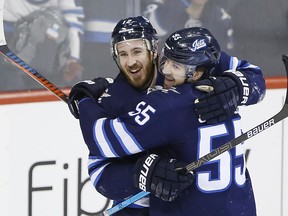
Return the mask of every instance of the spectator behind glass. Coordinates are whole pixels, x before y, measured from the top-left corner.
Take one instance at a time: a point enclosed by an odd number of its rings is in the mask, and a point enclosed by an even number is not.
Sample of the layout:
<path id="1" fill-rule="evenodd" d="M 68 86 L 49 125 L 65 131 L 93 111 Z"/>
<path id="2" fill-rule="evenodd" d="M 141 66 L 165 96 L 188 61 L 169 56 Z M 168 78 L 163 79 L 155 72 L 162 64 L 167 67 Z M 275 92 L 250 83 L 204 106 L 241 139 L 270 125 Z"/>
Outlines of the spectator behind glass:
<path id="1" fill-rule="evenodd" d="M 160 40 L 160 44 L 163 45 L 163 40 L 168 37 L 171 33 L 180 28 L 187 27 L 204 27 L 210 30 L 217 39 L 224 52 L 231 51 L 233 48 L 233 29 L 232 20 L 231 16 L 227 13 L 225 9 L 219 5 L 213 0 L 160 0 L 151 0 L 149 1 L 141 1 L 141 5 L 143 13 L 143 15 L 147 17 L 155 27 L 158 33 Z"/>
<path id="2" fill-rule="evenodd" d="M 81 2 L 84 10 L 85 17 L 84 21 L 84 32 L 83 43 L 81 47 L 81 52 L 82 60 L 84 67 L 85 71 L 83 74 L 83 79 L 90 79 L 94 78 L 98 76 L 109 77 L 114 77 L 118 74 L 117 66 L 111 62 L 112 57 L 111 56 L 110 45 L 111 33 L 114 27 L 121 18 L 126 17 L 127 9 L 126 0 L 86 0 Z"/>
<path id="3" fill-rule="evenodd" d="M 43 1 L 10 0 L 5 2 L 4 7 L 4 27 L 7 44 L 13 52 L 38 71 L 45 77 L 58 86 L 69 86 L 82 78 L 83 67 L 80 61 L 80 36 L 83 27 L 78 18 L 83 17 L 83 11 L 81 7 L 76 6 L 75 1 L 71 0 Z M 5 59 L 1 59 L 1 84 L 0 91 L 32 89 L 42 87 L 36 82 L 9 62 L 8 64 Z M 10 82 L 11 78 L 16 81 Z"/>
<path id="4" fill-rule="evenodd" d="M 242 58 L 243 56 L 261 66 L 261 68 L 265 77 L 276 76 L 283 76 L 283 66 L 280 57 L 283 53 L 287 53 L 288 49 L 288 4 L 287 0 L 279 0 L 275 1 L 265 0 L 243 0 L 239 1 L 236 1 L 234 8 L 230 11 L 233 16 L 233 21 L 235 28 L 235 45 L 234 54 Z"/>

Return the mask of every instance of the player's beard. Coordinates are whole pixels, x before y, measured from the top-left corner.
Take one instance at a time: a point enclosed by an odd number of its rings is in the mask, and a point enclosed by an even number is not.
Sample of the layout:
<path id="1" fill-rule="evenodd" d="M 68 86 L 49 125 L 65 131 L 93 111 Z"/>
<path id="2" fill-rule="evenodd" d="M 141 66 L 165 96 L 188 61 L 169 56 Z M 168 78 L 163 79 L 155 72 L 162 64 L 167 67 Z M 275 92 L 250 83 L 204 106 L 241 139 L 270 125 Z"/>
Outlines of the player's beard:
<path id="1" fill-rule="evenodd" d="M 152 81 L 154 77 L 154 67 L 153 60 L 151 60 L 146 65 L 140 64 L 142 63 L 136 62 L 132 67 L 128 68 L 126 68 L 123 72 L 129 83 L 138 90 L 144 90 L 148 88 L 152 82 Z M 132 73 L 130 72 L 133 71 L 138 71 L 134 73 Z"/>

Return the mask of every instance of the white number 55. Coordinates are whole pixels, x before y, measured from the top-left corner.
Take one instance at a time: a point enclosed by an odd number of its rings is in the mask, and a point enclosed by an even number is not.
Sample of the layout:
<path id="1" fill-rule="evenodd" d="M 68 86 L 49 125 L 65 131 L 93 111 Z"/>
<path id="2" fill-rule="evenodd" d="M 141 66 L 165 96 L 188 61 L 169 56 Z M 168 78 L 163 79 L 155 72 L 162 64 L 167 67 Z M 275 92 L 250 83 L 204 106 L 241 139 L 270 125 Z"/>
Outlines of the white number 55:
<path id="1" fill-rule="evenodd" d="M 217 157 L 208 162 L 209 164 L 213 164 L 213 163 L 218 165 L 218 178 L 211 178 L 211 174 L 210 171 L 203 171 L 197 173 L 197 185 L 200 190 L 207 193 L 212 192 L 225 190 L 231 184 L 233 180 L 236 185 L 240 186 L 245 183 L 245 171 L 246 167 L 244 157 L 245 147 L 241 144 L 235 147 L 235 153 L 234 157 L 229 151 L 223 153 Z M 209 153 L 213 150 L 212 145 L 213 139 L 227 134 L 227 130 L 224 124 L 218 124 L 220 125 L 203 127 L 200 130 L 199 152 L 198 156 L 199 158 Z M 235 137 L 241 135 L 240 120 L 233 120 L 234 127 Z M 243 158 L 242 162 L 237 165 L 232 165 L 235 158 Z"/>
<path id="2" fill-rule="evenodd" d="M 136 111 L 132 111 L 128 113 L 131 116 L 135 116 L 135 121 L 140 125 L 144 125 L 148 120 L 149 122 L 150 117 L 149 112 L 154 113 L 155 113 L 156 110 L 151 106 L 146 104 L 147 103 L 143 101 L 139 103 L 138 103 L 135 110 Z"/>

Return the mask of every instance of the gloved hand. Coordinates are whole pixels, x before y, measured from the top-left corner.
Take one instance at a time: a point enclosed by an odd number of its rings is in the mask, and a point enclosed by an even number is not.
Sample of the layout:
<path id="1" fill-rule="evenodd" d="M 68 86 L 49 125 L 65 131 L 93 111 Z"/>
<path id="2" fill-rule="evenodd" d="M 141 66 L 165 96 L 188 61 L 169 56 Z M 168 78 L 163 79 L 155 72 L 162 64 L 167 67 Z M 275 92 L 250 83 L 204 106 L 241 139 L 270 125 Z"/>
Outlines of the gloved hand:
<path id="1" fill-rule="evenodd" d="M 165 201 L 173 201 L 179 194 L 182 191 L 188 187 L 192 184 L 195 178 L 194 174 L 190 173 L 181 173 L 174 170 L 177 168 L 182 167 L 186 165 L 185 163 L 172 159 L 161 158 L 161 157 L 155 154 L 150 154 L 150 155 L 139 158 L 137 161 L 134 168 L 134 182 L 136 187 L 144 191 L 147 191 L 160 198 Z"/>
<path id="2" fill-rule="evenodd" d="M 70 92 L 69 94 L 69 98 L 68 103 L 69 109 L 74 117 L 77 119 L 79 118 L 78 102 L 82 99 L 87 97 L 92 99 L 95 103 L 97 101 L 99 97 L 100 97 L 113 81 L 113 79 L 111 78 L 104 78 L 100 77 L 92 80 L 89 80 L 81 81 L 77 83 L 72 87 Z"/>
<path id="3" fill-rule="evenodd" d="M 198 115 L 200 121 L 206 122 L 208 124 L 212 124 L 224 121 L 227 119 L 231 118 L 240 103 L 240 96 L 242 99 L 243 91 L 243 86 L 240 86 L 241 82 L 238 83 L 233 79 L 229 76 L 224 76 L 220 77 L 213 77 L 206 79 L 200 80 L 195 83 L 195 88 L 199 90 L 209 92 L 195 100 L 195 108 Z M 235 78 L 238 79 L 238 77 Z"/>

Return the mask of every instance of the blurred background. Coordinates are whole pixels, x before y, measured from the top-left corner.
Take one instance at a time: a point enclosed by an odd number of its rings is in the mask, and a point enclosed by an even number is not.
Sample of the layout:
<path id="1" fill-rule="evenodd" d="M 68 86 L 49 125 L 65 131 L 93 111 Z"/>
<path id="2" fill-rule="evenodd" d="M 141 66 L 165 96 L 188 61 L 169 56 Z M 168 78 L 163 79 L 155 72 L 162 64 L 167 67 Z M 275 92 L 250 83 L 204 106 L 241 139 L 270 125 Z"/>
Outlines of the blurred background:
<path id="1" fill-rule="evenodd" d="M 110 53 L 110 40 L 111 32 L 118 21 L 129 16 L 145 15 L 158 31 L 160 48 L 172 32 L 182 27 L 201 26 L 208 28 L 218 40 L 223 51 L 261 67 L 267 83 L 267 93 L 263 101 L 255 106 L 241 107 L 240 112 L 243 120 L 242 125 L 244 132 L 256 126 L 276 114 L 283 106 L 286 93 L 286 77 L 281 55 L 288 54 L 288 0 L 283 0 L 123 0 L 5 0 L 4 9 L 4 31 L 9 48 L 51 82 L 68 94 L 71 86 L 80 80 L 98 77 L 114 77 L 119 73 Z M 0 169 L 1 173 L 0 184 L 0 215 L 18 216 L 23 215 L 49 216 L 53 215 L 74 216 L 94 215 L 111 206 L 111 201 L 97 193 L 89 179 L 87 171 L 87 159 L 88 151 L 84 142 L 78 122 L 70 113 L 66 104 L 61 101 L 25 73 L 0 56 Z M 287 119 L 260 134 L 246 141 L 247 151 L 247 164 L 253 183 L 259 216 L 288 216 L 288 148 Z"/>
<path id="2" fill-rule="evenodd" d="M 46 1 L 6 0 L 4 7 L 4 29 L 8 45 L 12 51 L 54 84 L 59 87 L 69 87 L 80 80 L 98 77 L 115 77 L 118 70 L 110 54 L 110 38 L 112 29 L 119 20 L 129 16 L 144 15 L 150 20 L 159 33 L 160 47 L 164 46 L 163 41 L 174 31 L 182 27 L 201 26 L 208 28 L 219 41 L 223 51 L 227 52 L 231 55 L 248 61 L 262 68 L 265 77 L 284 76 L 281 55 L 288 52 L 288 2 L 284 0 L 271 1 L 267 0 L 147 0 L 75 0 L 73 6 L 52 8 Z M 20 90 L 42 89 L 40 85 L 14 66 L 1 59 L 0 92 Z M 22 5 L 25 10 L 16 8 Z M 13 6 L 13 2 L 17 2 L 17 7 Z M 49 6 L 48 10 L 42 11 Z M 28 2 L 23 4 L 18 2 Z"/>

